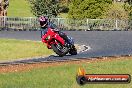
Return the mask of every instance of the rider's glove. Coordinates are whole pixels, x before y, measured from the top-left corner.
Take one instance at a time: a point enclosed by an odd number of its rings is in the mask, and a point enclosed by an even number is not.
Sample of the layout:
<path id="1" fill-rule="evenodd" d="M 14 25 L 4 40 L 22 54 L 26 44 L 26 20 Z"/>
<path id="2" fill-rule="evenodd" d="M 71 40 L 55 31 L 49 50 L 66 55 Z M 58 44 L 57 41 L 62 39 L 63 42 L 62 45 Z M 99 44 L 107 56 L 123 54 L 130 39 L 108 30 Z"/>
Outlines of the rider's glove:
<path id="1" fill-rule="evenodd" d="M 54 32 L 58 32 L 60 30 L 56 28 L 52 30 L 56 31 Z"/>

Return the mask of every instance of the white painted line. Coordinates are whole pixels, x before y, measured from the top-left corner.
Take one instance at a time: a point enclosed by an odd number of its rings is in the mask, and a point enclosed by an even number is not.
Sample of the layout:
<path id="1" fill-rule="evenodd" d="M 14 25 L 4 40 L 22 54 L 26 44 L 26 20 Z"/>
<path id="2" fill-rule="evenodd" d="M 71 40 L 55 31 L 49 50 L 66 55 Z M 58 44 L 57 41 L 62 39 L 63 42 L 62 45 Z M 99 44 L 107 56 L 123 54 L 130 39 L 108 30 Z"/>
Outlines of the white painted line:
<path id="1" fill-rule="evenodd" d="M 91 47 L 87 45 L 79 45 L 79 48 L 78 53 L 80 53 L 88 51 L 92 48 Z"/>

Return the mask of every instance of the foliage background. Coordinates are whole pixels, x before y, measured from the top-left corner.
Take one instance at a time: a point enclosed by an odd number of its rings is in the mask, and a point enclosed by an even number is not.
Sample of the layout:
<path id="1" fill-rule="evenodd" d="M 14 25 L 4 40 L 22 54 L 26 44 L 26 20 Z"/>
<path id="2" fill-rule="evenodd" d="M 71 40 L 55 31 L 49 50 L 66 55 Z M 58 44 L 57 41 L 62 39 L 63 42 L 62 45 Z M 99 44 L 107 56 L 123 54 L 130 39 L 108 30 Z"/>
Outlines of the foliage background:
<path id="1" fill-rule="evenodd" d="M 56 17 L 58 14 L 59 10 L 59 6 L 58 1 L 54 0 L 28 0 L 30 4 L 31 10 L 31 11 L 33 14 L 33 15 L 37 16 L 37 17 L 42 15 L 46 15 L 51 16 L 49 15 L 54 16 Z"/>
<path id="2" fill-rule="evenodd" d="M 68 11 L 69 18 L 75 18 L 73 19 L 78 18 L 82 19 L 85 18 L 89 18 L 93 19 L 100 18 L 105 11 L 106 11 L 108 6 L 113 3 L 112 2 L 111 0 L 72 0 L 69 7 L 69 13 Z"/>

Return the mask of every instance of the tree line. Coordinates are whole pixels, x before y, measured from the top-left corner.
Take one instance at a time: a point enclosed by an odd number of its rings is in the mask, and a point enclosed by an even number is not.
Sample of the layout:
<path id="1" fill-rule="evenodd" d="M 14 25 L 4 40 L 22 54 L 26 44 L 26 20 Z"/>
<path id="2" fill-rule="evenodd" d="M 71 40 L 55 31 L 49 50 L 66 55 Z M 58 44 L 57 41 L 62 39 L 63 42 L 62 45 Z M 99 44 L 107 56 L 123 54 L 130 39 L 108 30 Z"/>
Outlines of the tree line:
<path id="1" fill-rule="evenodd" d="M 39 16 L 44 15 L 53 16 L 57 17 L 59 13 L 68 13 L 68 18 L 79 19 L 89 18 L 93 19 L 102 18 L 119 19 L 127 19 L 131 18 L 132 20 L 132 5 L 131 0 L 127 0 L 124 2 L 115 2 L 112 0 L 28 0 L 30 3 L 31 10 L 34 15 L 38 17 Z"/>

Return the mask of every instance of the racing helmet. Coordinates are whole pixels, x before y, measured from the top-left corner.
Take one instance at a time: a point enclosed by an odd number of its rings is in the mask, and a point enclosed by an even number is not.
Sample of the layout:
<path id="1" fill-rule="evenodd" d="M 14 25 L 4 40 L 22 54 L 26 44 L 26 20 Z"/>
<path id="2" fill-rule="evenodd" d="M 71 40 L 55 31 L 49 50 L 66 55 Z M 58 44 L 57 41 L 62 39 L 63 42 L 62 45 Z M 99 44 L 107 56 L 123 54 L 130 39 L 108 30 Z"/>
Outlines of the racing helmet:
<path id="1" fill-rule="evenodd" d="M 39 19 L 39 21 L 45 23 L 45 25 L 48 21 L 48 18 L 44 16 L 40 16 Z"/>

